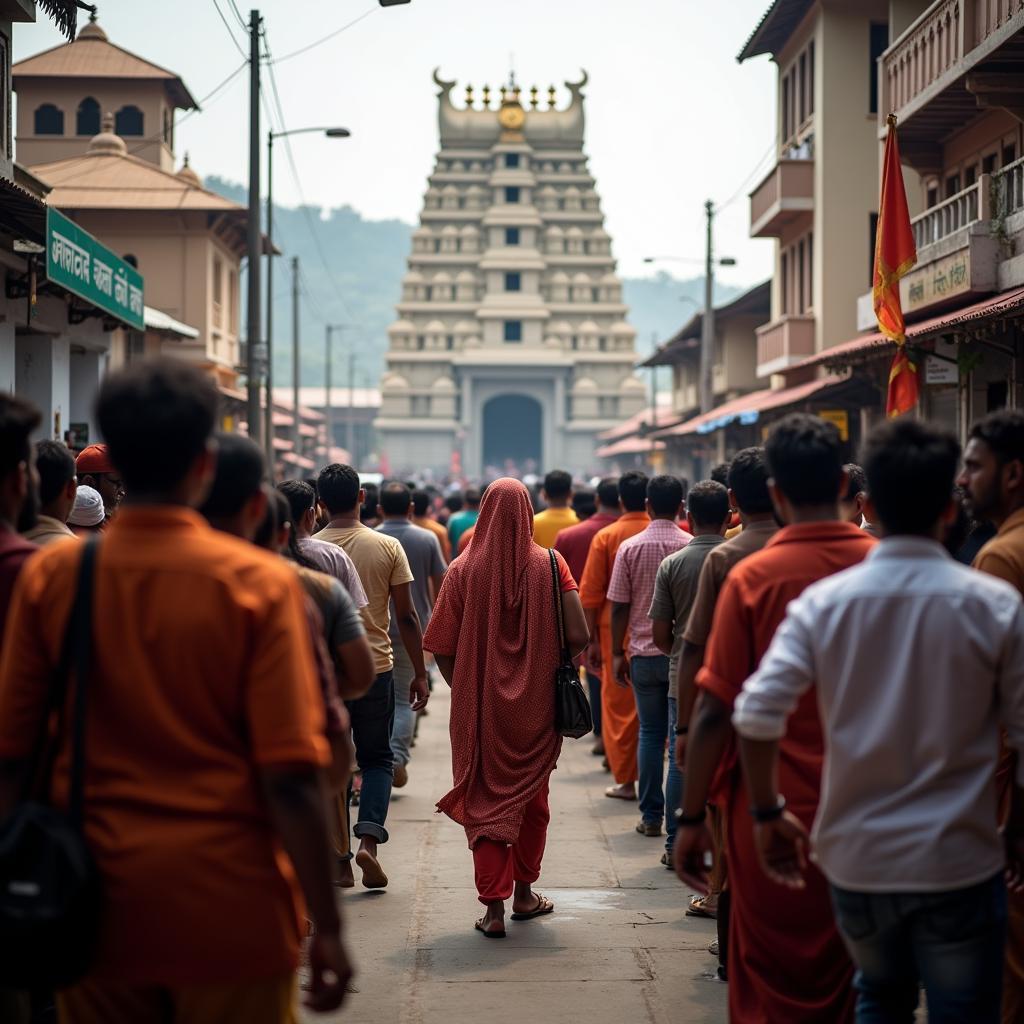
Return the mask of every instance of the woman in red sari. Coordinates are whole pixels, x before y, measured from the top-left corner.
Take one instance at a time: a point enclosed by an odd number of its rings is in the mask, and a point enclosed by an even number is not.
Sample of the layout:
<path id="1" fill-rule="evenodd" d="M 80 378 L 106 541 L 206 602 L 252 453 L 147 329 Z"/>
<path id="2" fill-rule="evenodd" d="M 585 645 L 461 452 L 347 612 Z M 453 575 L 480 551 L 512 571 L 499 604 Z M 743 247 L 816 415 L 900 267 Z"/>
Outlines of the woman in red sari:
<path id="1" fill-rule="evenodd" d="M 448 568 L 423 643 L 452 689 L 450 726 L 454 787 L 436 806 L 465 828 L 473 857 L 478 898 L 488 910 L 474 926 L 490 939 L 505 936 L 504 902 L 512 896 L 512 920 L 525 920 L 552 912 L 553 903 L 531 889 L 540 872 L 549 818 L 547 782 L 560 754 L 561 738 L 555 728 L 554 683 L 560 648 L 549 552 L 533 543 L 533 512 L 526 487 L 507 477 L 487 487 L 471 546 Z M 584 650 L 589 637 L 576 585 L 562 557 L 556 553 L 566 640 L 573 656 Z"/>

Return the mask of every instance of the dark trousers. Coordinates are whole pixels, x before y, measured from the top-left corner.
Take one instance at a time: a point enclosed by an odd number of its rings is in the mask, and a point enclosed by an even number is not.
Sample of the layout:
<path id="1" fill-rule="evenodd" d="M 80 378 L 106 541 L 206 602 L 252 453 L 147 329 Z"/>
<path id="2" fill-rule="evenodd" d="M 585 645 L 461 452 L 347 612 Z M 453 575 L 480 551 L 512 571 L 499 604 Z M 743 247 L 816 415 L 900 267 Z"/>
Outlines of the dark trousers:
<path id="1" fill-rule="evenodd" d="M 601 736 L 601 675 L 585 671 L 593 722 L 594 724 L 593 733 L 596 738 Z"/>
<path id="2" fill-rule="evenodd" d="M 358 820 L 351 832 L 357 837 L 367 836 L 383 843 L 388 841 L 388 833 L 385 827 L 393 781 L 393 758 L 391 739 L 395 713 L 395 702 L 393 672 L 389 670 L 378 675 L 368 692 L 360 699 L 346 702 L 351 720 L 357 764 L 362 776 Z M 347 834 L 348 824 L 346 820 L 343 824 Z M 348 803 L 344 809 L 348 817 Z M 346 859 L 353 855 L 349 850 Z"/>
<path id="3" fill-rule="evenodd" d="M 838 927 L 856 967 L 857 1024 L 911 1024 L 919 999 L 919 988 L 922 983 L 926 993 L 929 1024 L 999 1024 L 1007 917 L 1007 894 L 1002 873 L 986 882 L 954 891 L 919 893 L 862 893 L 831 887 Z"/>

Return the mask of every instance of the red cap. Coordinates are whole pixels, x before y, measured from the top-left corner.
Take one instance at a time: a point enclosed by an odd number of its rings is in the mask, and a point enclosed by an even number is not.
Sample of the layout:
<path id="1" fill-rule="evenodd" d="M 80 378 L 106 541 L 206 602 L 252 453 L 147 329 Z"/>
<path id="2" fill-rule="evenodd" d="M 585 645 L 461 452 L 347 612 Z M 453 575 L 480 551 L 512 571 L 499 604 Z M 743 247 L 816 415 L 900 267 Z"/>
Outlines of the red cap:
<path id="1" fill-rule="evenodd" d="M 76 459 L 76 471 L 78 475 L 110 473 L 116 472 L 109 456 L 108 447 L 104 444 L 93 444 L 83 449 Z"/>

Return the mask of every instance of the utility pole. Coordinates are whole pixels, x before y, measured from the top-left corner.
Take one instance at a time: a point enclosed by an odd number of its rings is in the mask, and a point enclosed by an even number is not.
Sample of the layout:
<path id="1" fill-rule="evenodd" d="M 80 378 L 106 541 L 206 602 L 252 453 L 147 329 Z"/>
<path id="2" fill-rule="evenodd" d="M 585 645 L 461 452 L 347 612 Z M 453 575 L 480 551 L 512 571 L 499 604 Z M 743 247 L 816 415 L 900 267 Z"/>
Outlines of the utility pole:
<path id="1" fill-rule="evenodd" d="M 301 455 L 301 442 L 299 406 L 300 372 L 299 308 L 299 259 L 296 255 L 291 258 L 292 274 L 292 323 L 293 345 L 292 355 L 293 365 L 292 369 L 293 381 L 293 432 L 294 450 L 296 455 Z"/>
<path id="2" fill-rule="evenodd" d="M 266 280 L 266 362 L 265 385 L 266 400 L 264 434 L 265 448 L 268 465 L 272 468 L 275 462 L 273 443 L 274 436 L 273 421 L 273 267 L 274 254 L 273 235 L 272 162 L 273 131 L 269 131 L 268 138 L 266 219 L 267 251 Z"/>
<path id="3" fill-rule="evenodd" d="M 334 325 L 328 323 L 325 327 L 325 406 L 324 410 L 326 421 L 327 447 L 328 448 L 327 457 L 330 458 L 330 449 L 334 446 L 333 431 L 332 373 L 332 346 Z"/>
<path id="4" fill-rule="evenodd" d="M 261 20 L 259 10 L 251 10 L 249 27 L 250 35 L 250 117 L 247 246 L 248 293 L 247 298 L 247 349 L 246 356 L 248 433 L 259 444 L 261 429 L 261 401 L 258 350 L 261 340 L 260 265 L 261 246 L 260 198 L 260 67 L 259 34 Z"/>
<path id="5" fill-rule="evenodd" d="M 713 243 L 713 229 L 714 207 L 711 199 L 705 202 L 706 221 L 705 289 L 700 356 L 700 408 L 702 414 L 710 412 L 714 405 L 713 392 L 712 369 L 714 353 L 715 331 L 715 322 L 713 302 L 714 268 Z"/>

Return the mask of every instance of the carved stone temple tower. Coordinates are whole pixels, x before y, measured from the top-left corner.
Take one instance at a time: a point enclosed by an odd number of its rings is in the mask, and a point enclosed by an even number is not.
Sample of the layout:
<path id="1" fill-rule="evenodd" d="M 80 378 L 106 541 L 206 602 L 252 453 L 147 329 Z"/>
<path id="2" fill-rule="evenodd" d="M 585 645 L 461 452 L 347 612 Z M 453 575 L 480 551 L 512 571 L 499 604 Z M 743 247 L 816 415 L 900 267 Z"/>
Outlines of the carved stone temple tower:
<path id="1" fill-rule="evenodd" d="M 433 75 L 439 92 L 440 149 L 425 197 L 420 226 L 415 232 L 397 320 L 389 329 L 389 349 L 377 427 L 391 470 L 399 474 L 429 469 L 440 476 L 460 469 L 468 476 L 538 472 L 561 466 L 580 473 L 597 467 L 595 435 L 645 407 L 645 386 L 633 375 L 635 331 L 629 326 L 598 196 L 584 150 L 583 79 L 567 85 L 572 102 L 558 110 L 553 86 L 543 109 L 534 87 L 524 103 L 513 77 L 496 106 L 486 85 L 478 102 L 467 85 L 465 106 L 457 107 L 450 98 L 454 84 Z"/>

